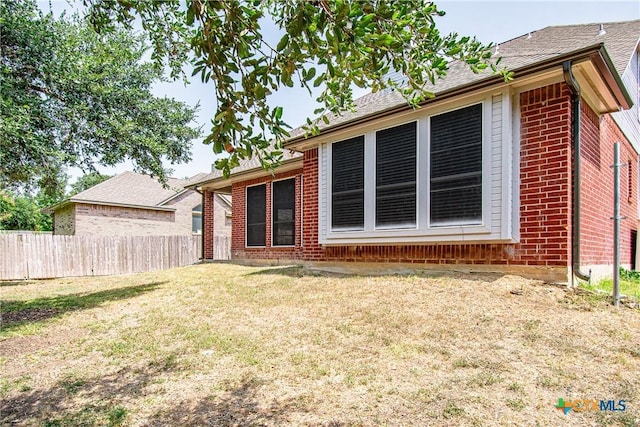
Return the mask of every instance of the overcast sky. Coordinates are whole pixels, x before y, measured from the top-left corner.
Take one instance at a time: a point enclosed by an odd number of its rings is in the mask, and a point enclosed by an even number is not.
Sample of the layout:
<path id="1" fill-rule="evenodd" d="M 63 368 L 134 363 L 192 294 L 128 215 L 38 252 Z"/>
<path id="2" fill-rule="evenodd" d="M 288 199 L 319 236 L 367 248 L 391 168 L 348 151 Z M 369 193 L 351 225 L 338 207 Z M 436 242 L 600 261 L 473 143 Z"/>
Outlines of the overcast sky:
<path id="1" fill-rule="evenodd" d="M 637 0 L 619 1 L 490 1 L 449 1 L 436 1 L 440 9 L 446 11 L 446 16 L 437 19 L 436 24 L 441 33 L 457 32 L 457 34 L 475 36 L 483 42 L 503 42 L 548 26 L 607 22 L 640 19 L 640 4 Z M 215 110 L 214 88 L 200 84 L 197 75 L 192 84 L 185 86 L 180 82 L 156 85 L 154 91 L 159 95 L 165 95 L 182 101 L 190 105 L 200 104 L 198 119 L 199 125 L 204 125 L 205 132 L 210 128 L 209 124 Z M 303 90 L 290 90 L 273 96 L 273 102 L 283 106 L 285 121 L 295 128 L 303 123 L 316 107 L 311 97 Z M 204 146 L 199 139 L 193 143 L 193 159 L 190 163 L 181 165 L 166 165 L 174 170 L 173 176 L 178 177 L 192 176 L 198 173 L 210 171 L 215 158 L 210 146 Z M 55 14 L 69 7 L 67 0 L 50 0 Z M 117 173 L 131 169 L 131 164 L 125 164 L 111 169 L 100 168 L 102 173 Z M 38 3 L 45 12 L 49 10 L 49 1 L 42 1 Z"/>

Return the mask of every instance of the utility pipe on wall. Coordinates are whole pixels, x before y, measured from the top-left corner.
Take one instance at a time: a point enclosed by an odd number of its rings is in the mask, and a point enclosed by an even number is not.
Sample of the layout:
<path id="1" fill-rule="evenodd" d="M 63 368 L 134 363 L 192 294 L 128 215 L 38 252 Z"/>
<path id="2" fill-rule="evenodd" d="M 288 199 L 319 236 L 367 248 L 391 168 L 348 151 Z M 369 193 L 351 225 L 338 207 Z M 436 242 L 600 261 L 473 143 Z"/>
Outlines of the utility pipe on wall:
<path id="1" fill-rule="evenodd" d="M 572 268 L 572 274 L 582 280 L 590 282 L 591 276 L 591 271 L 587 275 L 581 271 L 580 252 L 580 188 L 581 178 L 580 169 L 581 163 L 580 159 L 581 155 L 580 130 L 580 110 L 581 98 L 579 85 L 572 72 L 572 62 L 569 60 L 563 62 L 563 71 L 564 79 L 571 92 L 571 142 L 573 150 L 572 165 Z"/>
<path id="2" fill-rule="evenodd" d="M 615 142 L 614 147 L 614 214 L 613 218 L 614 222 L 614 260 L 613 283 L 613 300 L 615 306 L 619 306 L 620 295 L 619 288 L 619 282 L 620 250 L 620 220 L 622 219 L 620 215 L 620 169 L 622 165 L 620 162 L 620 142 Z"/>

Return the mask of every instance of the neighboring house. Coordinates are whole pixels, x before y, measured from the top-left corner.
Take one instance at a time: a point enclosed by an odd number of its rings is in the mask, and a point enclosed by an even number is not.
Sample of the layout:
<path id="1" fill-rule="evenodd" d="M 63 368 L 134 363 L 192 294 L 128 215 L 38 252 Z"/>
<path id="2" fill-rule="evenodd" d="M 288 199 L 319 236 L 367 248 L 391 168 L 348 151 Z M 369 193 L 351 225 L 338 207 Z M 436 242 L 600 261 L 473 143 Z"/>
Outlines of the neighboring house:
<path id="1" fill-rule="evenodd" d="M 320 124 L 321 134 L 307 137 L 298 129 L 284 145 L 293 152 L 273 174 L 260 168 L 255 161 L 244 164 L 227 179 L 214 172 L 191 187 L 203 192 L 205 227 L 217 227 L 211 200 L 215 192 L 233 194 L 232 258 L 237 260 L 258 259 L 303 262 L 398 262 L 421 266 L 436 265 L 478 270 L 513 272 L 553 280 L 570 280 L 574 276 L 611 274 L 613 259 L 613 143 L 621 142 L 622 186 L 621 263 L 627 268 L 635 268 L 638 222 L 638 183 L 640 138 L 638 42 L 640 38 L 640 21 L 549 27 L 500 44 L 497 50 L 503 65 L 514 72 L 514 80 L 506 82 L 496 75 L 470 73 L 462 64 L 453 63 L 447 76 L 432 88 L 437 96 L 413 110 L 396 91 L 372 93 L 356 101 L 358 110 Z M 205 229 L 204 258 L 213 254 L 213 243 Z"/>
<path id="2" fill-rule="evenodd" d="M 132 172 L 124 172 L 75 195 L 64 201 L 49 208 L 54 214 L 53 234 L 62 235 L 125 235 L 129 236 L 152 235 L 183 235 L 200 234 L 202 229 L 202 196 L 197 191 L 183 188 L 201 179 L 207 174 L 199 174 L 189 179 L 168 178 L 166 189 L 156 180 L 148 176 Z"/>

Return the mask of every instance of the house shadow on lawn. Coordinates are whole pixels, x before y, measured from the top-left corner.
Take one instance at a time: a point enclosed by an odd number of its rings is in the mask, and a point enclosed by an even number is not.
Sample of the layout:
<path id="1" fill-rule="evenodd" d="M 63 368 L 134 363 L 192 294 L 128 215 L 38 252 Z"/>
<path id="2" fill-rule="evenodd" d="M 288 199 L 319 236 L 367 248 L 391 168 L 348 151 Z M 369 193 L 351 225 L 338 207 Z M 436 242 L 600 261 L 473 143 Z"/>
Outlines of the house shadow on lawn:
<path id="1" fill-rule="evenodd" d="M 404 277 L 441 278 L 455 278 L 474 279 L 489 282 L 493 282 L 504 277 L 505 273 L 499 273 L 458 270 L 454 269 L 424 268 L 417 266 L 413 268 L 391 263 L 382 263 L 368 264 L 351 263 L 342 265 L 313 266 L 313 267 L 294 265 L 268 267 L 245 274 L 245 276 L 279 275 L 297 278 L 304 277 L 328 277 L 335 278 L 358 277 Z"/>
<path id="2" fill-rule="evenodd" d="M 23 391 L 9 397 L 4 397 L 0 405 L 0 425 L 30 425 L 43 423 L 48 426 L 69 425 L 119 425 L 127 415 L 127 411 L 123 403 L 136 398 L 144 397 L 146 387 L 154 382 L 157 377 L 171 372 L 177 367 L 175 354 L 169 354 L 142 367 L 126 367 L 102 377 L 65 376 L 50 388 Z"/>
<path id="3" fill-rule="evenodd" d="M 0 313 L 2 317 L 1 331 L 8 331 L 23 324 L 39 322 L 60 316 L 65 313 L 71 311 L 93 308 L 105 302 L 132 298 L 155 289 L 168 282 L 164 281 L 134 286 L 111 289 L 88 294 L 81 293 L 42 298 L 24 301 L 0 300 Z"/>
<path id="4" fill-rule="evenodd" d="M 335 278 L 355 276 L 353 274 L 336 271 L 332 271 L 328 269 L 325 270 L 317 268 L 309 268 L 297 265 L 284 266 L 270 267 L 244 274 L 247 276 L 278 275 L 296 278 L 305 277 L 337 277 Z"/>

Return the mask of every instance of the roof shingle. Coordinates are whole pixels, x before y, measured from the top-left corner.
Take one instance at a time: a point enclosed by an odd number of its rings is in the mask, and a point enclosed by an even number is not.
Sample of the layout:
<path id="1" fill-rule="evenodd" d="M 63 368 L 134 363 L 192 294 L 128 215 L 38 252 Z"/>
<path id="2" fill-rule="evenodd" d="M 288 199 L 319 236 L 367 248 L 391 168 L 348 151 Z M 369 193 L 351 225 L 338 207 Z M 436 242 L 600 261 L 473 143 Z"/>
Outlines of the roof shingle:
<path id="1" fill-rule="evenodd" d="M 145 206 L 157 206 L 168 199 L 183 191 L 185 186 L 201 180 L 206 174 L 202 173 L 188 179 L 168 178 L 167 182 L 168 188 L 164 188 L 161 183 L 147 175 L 127 171 L 120 174 L 75 195 L 68 200 L 72 202 L 79 201 L 91 201 L 100 203 Z"/>

